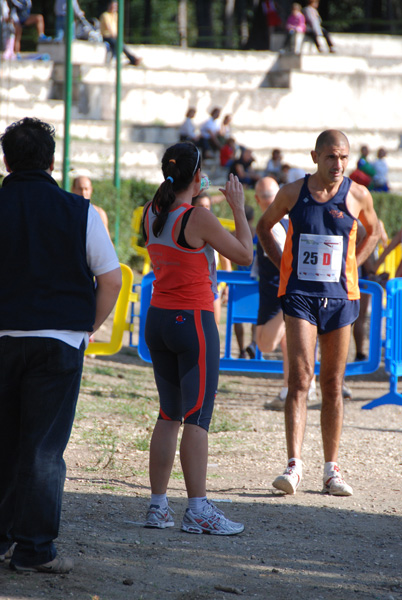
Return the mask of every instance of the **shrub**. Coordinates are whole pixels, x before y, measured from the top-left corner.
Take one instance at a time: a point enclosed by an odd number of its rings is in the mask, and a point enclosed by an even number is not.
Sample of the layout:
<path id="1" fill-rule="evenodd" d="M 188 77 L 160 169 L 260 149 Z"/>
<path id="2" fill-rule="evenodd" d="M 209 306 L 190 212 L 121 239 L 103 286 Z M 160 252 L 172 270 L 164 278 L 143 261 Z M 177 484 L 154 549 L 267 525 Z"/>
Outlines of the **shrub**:
<path id="1" fill-rule="evenodd" d="M 383 221 L 387 233 L 390 240 L 402 227 L 402 196 L 394 193 L 376 192 L 372 192 L 375 209 L 379 218 Z"/>
<path id="2" fill-rule="evenodd" d="M 109 220 L 109 228 L 113 242 L 116 241 L 116 234 L 118 231 L 118 243 L 116 247 L 120 262 L 124 263 L 142 269 L 142 260 L 135 257 L 131 245 L 131 220 L 134 209 L 145 204 L 148 200 L 152 199 L 157 187 L 155 184 L 150 184 L 143 181 L 131 180 L 122 180 L 120 192 L 120 210 L 118 210 L 117 191 L 112 182 L 104 180 L 102 181 L 93 181 L 93 193 L 92 198 L 94 203 L 102 207 L 107 213 Z"/>

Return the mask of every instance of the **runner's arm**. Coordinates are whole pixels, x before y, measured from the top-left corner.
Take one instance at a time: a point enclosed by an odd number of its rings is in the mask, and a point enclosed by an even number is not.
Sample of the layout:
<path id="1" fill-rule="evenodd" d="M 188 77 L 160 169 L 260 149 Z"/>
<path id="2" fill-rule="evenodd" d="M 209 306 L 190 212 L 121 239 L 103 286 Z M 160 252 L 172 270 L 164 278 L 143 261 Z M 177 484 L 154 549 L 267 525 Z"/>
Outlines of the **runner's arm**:
<path id="1" fill-rule="evenodd" d="M 357 266 L 362 265 L 374 250 L 378 242 L 380 235 L 380 227 L 378 219 L 374 209 L 373 200 L 371 195 L 367 188 L 361 185 L 353 184 L 353 194 L 360 207 L 360 211 L 358 218 L 366 230 L 366 235 L 359 243 L 356 248 L 356 256 Z"/>

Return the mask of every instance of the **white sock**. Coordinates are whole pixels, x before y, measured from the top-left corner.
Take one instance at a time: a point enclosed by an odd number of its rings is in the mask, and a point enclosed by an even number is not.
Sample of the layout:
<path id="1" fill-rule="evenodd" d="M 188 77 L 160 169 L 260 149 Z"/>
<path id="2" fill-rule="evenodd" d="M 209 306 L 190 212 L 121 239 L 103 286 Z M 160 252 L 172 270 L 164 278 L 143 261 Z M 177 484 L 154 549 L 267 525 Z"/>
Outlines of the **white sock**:
<path id="1" fill-rule="evenodd" d="M 158 506 L 161 508 L 165 508 L 168 504 L 167 498 L 167 494 L 165 493 L 163 494 L 151 494 L 151 498 L 150 505 Z"/>
<path id="2" fill-rule="evenodd" d="M 198 497 L 188 498 L 188 506 L 191 511 L 196 514 L 202 513 L 204 508 L 206 501 L 207 503 L 207 498 L 206 496 L 204 497 Z"/>
<path id="3" fill-rule="evenodd" d="M 303 464 L 301 459 L 295 458 L 290 458 L 288 461 L 288 466 L 290 466 L 292 465 L 300 476 L 301 478 L 302 472 L 302 466 Z"/>
<path id="4" fill-rule="evenodd" d="M 337 466 L 337 462 L 326 462 L 324 465 L 324 476 L 328 476 L 329 475 L 333 472 L 335 467 Z"/>

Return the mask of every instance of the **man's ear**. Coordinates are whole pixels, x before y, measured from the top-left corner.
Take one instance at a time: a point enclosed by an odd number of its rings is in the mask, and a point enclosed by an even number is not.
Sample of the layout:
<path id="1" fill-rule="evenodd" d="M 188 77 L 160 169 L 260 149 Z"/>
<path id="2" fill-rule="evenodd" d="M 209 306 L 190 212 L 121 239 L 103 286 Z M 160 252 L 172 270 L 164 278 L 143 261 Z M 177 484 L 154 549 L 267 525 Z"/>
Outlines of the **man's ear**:
<path id="1" fill-rule="evenodd" d="M 4 154 L 3 157 L 3 161 L 5 166 L 8 173 L 11 173 L 11 170 L 9 166 L 6 158 Z"/>
<path id="2" fill-rule="evenodd" d="M 318 156 L 317 152 L 313 150 L 312 152 L 311 150 L 311 156 L 314 164 L 317 164 L 318 160 Z"/>
<path id="3" fill-rule="evenodd" d="M 54 170 L 55 164 L 55 157 L 54 154 L 51 162 L 51 163 L 49 167 L 50 172 L 52 172 Z"/>

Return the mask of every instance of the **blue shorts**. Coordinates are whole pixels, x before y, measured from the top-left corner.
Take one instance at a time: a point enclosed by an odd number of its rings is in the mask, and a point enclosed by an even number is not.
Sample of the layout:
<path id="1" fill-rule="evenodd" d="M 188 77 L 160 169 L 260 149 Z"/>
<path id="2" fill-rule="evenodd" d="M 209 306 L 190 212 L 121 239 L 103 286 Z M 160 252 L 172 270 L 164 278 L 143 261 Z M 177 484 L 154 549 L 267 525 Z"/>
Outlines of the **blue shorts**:
<path id="1" fill-rule="evenodd" d="M 160 400 L 160 408 L 159 419 L 179 421 L 200 426 L 208 431 L 212 415 L 218 382 L 220 354 L 219 336 L 213 312 L 197 310 L 173 310 L 156 308 L 151 306 L 148 311 L 145 329 L 145 340 L 149 348 Z"/>
<path id="2" fill-rule="evenodd" d="M 324 334 L 351 324 L 356 320 L 359 314 L 360 304 L 360 300 L 351 300 L 336 298 L 323 298 L 307 296 L 299 294 L 289 294 L 281 297 L 282 309 L 285 315 L 305 320 L 316 326 L 319 334 Z"/>
<path id="3" fill-rule="evenodd" d="M 257 325 L 263 325 L 269 321 L 274 317 L 282 310 L 281 305 L 281 300 L 278 296 L 278 285 L 262 285 L 260 280 L 259 291 L 259 305 L 257 321 Z"/>

